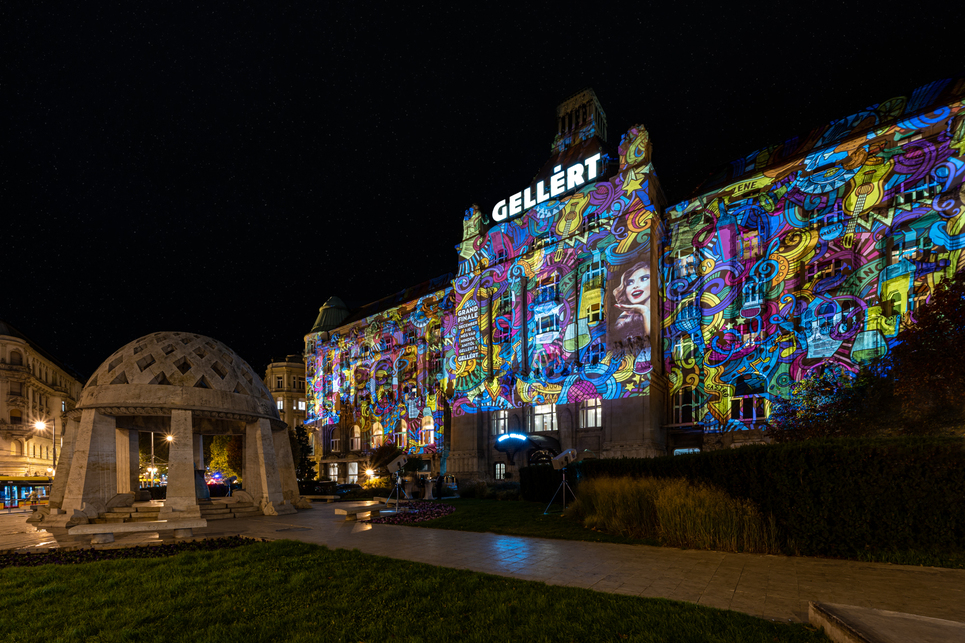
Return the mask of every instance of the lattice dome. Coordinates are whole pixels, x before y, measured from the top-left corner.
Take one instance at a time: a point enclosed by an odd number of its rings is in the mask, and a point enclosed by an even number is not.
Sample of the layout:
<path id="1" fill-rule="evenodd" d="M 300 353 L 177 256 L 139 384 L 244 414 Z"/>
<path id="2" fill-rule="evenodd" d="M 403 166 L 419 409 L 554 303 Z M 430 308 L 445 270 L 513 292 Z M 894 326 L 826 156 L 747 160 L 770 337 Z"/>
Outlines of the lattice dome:
<path id="1" fill-rule="evenodd" d="M 78 408 L 108 404 L 130 406 L 158 406 L 166 408 L 216 408 L 237 413 L 255 413 L 261 416 L 280 419 L 272 397 L 266 386 L 249 364 L 223 343 L 205 336 L 187 332 L 156 332 L 133 341 L 122 347 L 101 364 L 84 387 Z"/>

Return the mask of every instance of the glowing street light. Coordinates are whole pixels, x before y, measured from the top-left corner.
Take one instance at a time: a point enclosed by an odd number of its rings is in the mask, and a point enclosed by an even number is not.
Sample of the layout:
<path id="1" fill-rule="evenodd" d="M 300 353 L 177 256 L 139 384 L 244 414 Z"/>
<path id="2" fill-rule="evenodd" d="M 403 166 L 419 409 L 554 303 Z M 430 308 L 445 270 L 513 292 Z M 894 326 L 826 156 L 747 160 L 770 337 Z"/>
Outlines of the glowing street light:
<path id="1" fill-rule="evenodd" d="M 51 423 L 53 451 L 53 465 L 55 466 L 57 462 L 56 443 L 56 423 L 55 421 Z M 39 432 L 45 432 L 47 429 L 47 423 L 43 420 L 37 420 L 34 424 L 34 429 Z M 52 466 L 47 469 L 51 476 L 55 475 L 55 470 Z"/>
<path id="2" fill-rule="evenodd" d="M 367 469 L 366 471 L 366 475 L 370 477 L 374 476 L 375 472 L 373 469 Z"/>

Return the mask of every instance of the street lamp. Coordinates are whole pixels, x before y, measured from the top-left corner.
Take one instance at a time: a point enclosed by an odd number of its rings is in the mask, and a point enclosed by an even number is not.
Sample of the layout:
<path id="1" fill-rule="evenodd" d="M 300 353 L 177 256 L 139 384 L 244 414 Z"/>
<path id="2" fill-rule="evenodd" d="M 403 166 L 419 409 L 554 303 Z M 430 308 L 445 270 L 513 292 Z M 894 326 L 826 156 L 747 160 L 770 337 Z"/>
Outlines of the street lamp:
<path id="1" fill-rule="evenodd" d="M 55 467 L 57 462 L 56 447 L 56 423 L 54 420 L 51 424 L 53 451 L 53 466 L 47 469 L 54 475 L 56 474 Z M 46 422 L 42 420 L 37 420 L 34 424 L 35 430 L 41 432 L 46 431 L 47 427 Z"/>

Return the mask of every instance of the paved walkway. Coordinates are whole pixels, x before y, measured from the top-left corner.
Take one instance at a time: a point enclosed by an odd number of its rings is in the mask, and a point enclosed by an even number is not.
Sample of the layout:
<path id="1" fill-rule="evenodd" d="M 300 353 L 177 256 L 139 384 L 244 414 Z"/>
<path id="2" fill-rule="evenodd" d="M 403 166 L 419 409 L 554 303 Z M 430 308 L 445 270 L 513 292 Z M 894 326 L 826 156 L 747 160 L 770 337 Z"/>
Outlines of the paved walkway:
<path id="1" fill-rule="evenodd" d="M 290 539 L 448 567 L 607 592 L 687 601 L 781 621 L 808 622 L 808 601 L 844 604 L 965 622 L 965 571 L 809 558 L 725 553 L 642 546 L 567 541 L 347 522 L 334 514 L 334 508 L 373 503 L 316 504 L 313 509 L 286 516 L 214 521 L 194 533 L 206 536 L 239 535 L 268 539 Z M 0 549 L 46 545 L 52 540 L 46 532 L 35 532 L 23 522 L 26 517 L 0 517 Z"/>

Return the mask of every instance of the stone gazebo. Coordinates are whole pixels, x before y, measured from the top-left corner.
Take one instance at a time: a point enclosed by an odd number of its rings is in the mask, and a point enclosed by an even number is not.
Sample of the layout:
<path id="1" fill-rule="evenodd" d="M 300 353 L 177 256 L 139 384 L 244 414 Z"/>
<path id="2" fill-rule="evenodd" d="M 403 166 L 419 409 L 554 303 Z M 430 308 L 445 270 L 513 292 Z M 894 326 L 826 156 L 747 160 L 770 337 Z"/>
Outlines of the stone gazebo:
<path id="1" fill-rule="evenodd" d="M 243 490 L 266 516 L 293 513 L 297 504 L 301 506 L 286 424 L 282 422 L 266 386 L 248 364 L 222 342 L 189 332 L 157 332 L 133 341 L 115 352 L 99 367 L 83 389 L 78 406 L 69 413 L 65 440 L 52 490 L 49 514 L 42 518 L 41 528 L 74 525 L 96 518 L 112 507 L 131 505 L 139 488 L 138 432 L 150 432 L 171 435 L 167 495 L 159 515 L 161 519 L 195 518 L 201 515 L 197 498 L 195 469 L 203 469 L 202 435 L 242 435 L 244 447 Z"/>

